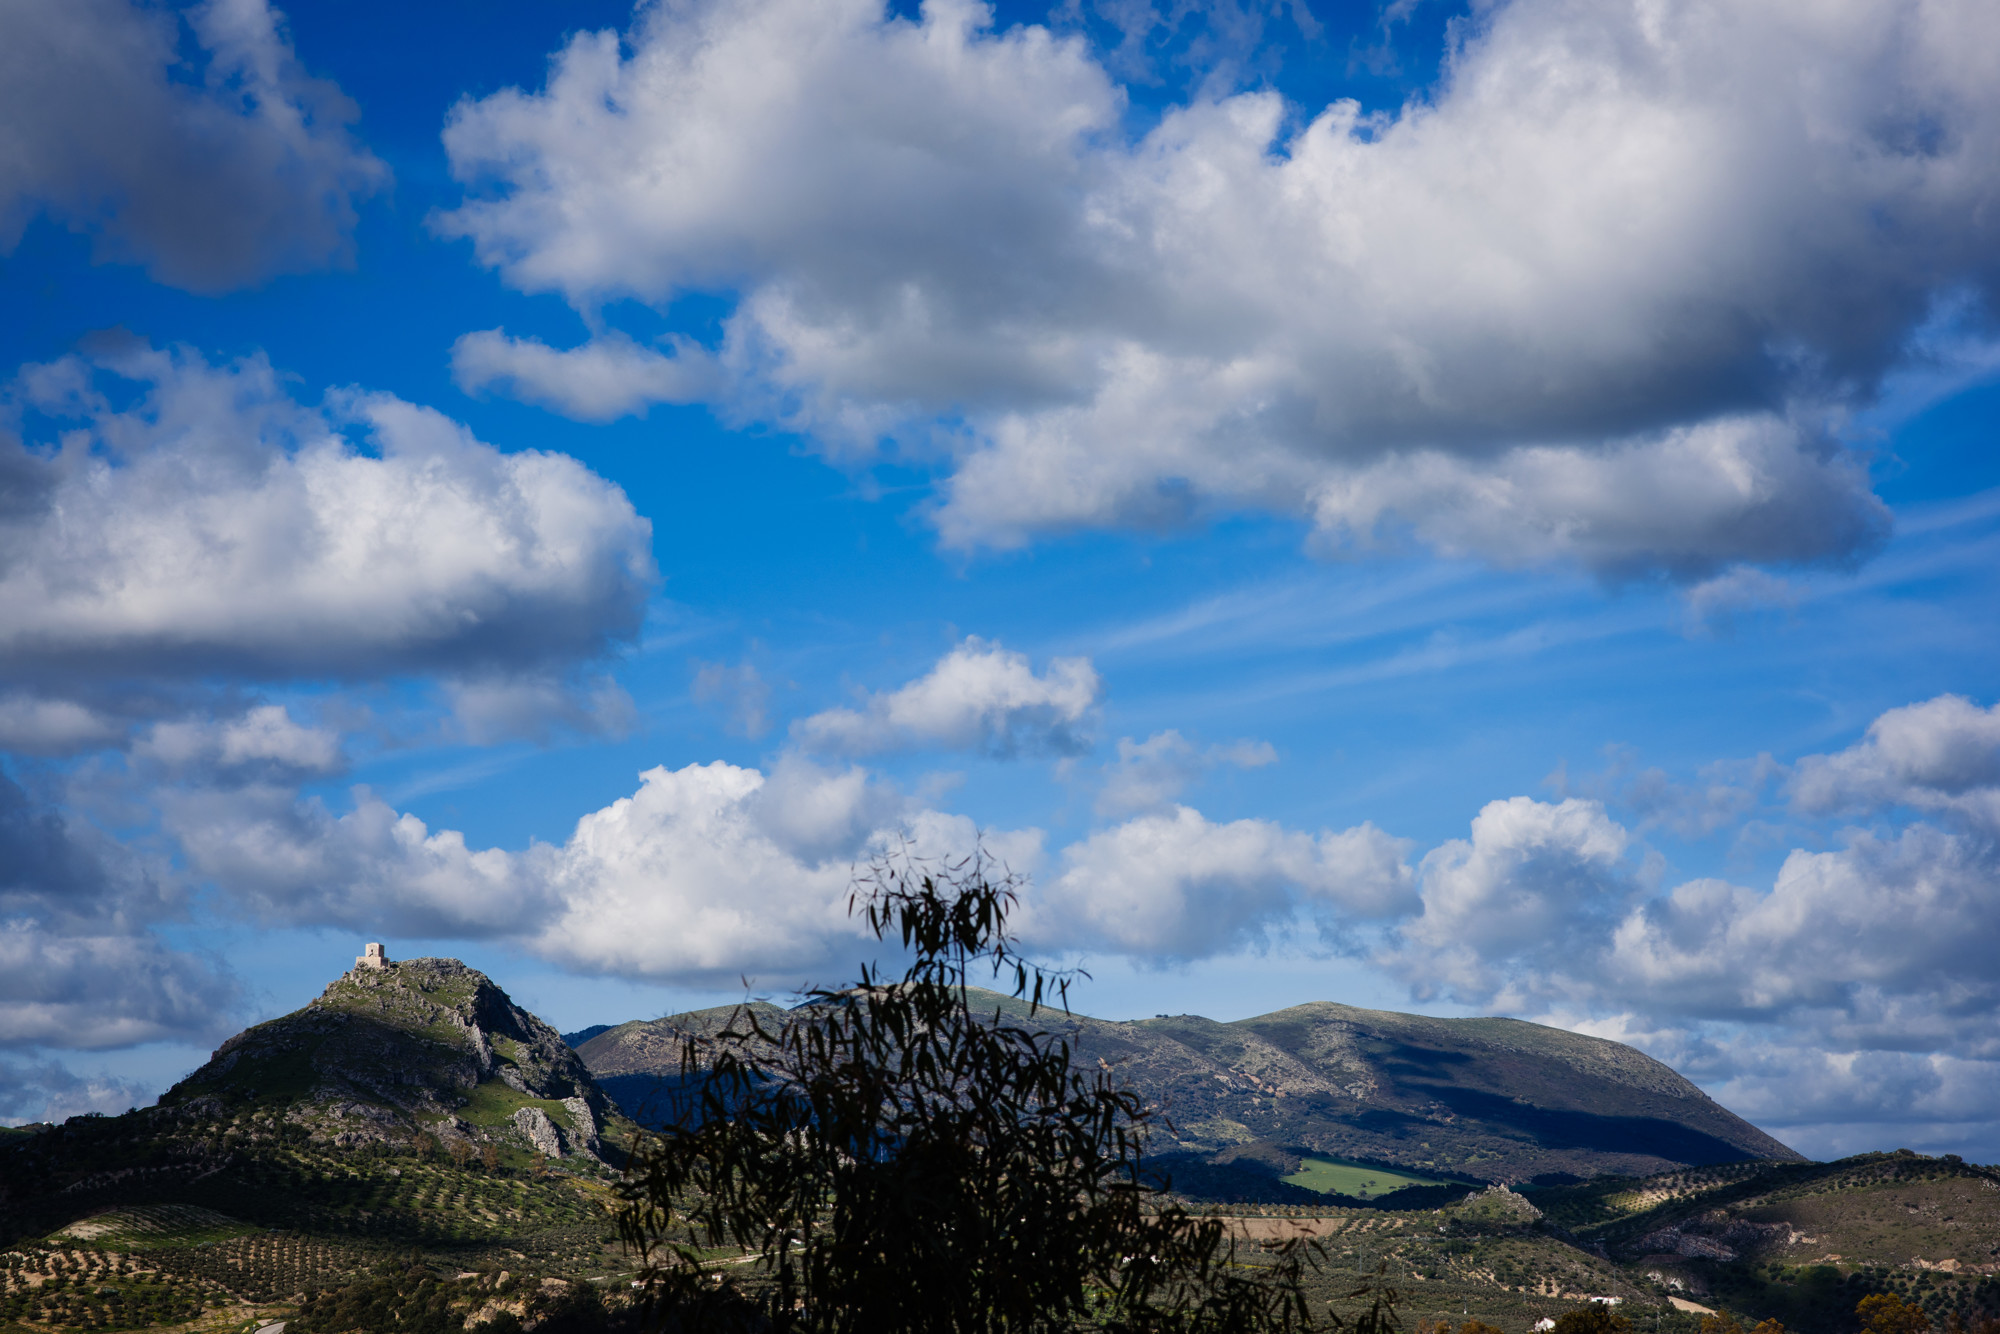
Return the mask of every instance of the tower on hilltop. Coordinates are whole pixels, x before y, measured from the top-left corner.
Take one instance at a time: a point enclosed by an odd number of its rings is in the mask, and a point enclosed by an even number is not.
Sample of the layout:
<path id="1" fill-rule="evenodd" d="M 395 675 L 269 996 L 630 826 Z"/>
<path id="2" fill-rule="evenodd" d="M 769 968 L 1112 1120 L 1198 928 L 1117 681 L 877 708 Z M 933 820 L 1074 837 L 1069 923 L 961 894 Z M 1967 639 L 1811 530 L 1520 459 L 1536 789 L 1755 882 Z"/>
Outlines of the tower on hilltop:
<path id="1" fill-rule="evenodd" d="M 383 945 L 378 942 L 370 942 L 365 945 L 363 954 L 355 959 L 356 969 L 385 970 L 389 961 L 384 952 Z"/>

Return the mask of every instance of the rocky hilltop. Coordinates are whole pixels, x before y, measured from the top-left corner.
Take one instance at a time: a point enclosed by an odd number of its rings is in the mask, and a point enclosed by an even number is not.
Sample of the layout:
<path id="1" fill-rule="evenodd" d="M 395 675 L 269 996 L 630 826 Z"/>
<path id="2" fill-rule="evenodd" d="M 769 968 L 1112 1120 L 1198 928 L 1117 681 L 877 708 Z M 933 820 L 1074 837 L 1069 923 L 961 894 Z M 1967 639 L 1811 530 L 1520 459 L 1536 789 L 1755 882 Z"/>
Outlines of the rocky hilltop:
<path id="1" fill-rule="evenodd" d="M 1212 1153 L 1254 1143 L 1414 1169 L 1480 1182 L 1517 1183 L 1605 1175 L 1644 1176 L 1682 1168 L 1754 1160 L 1804 1161 L 1794 1151 L 1716 1103 L 1671 1068 L 1624 1044 L 1512 1019 L 1438 1019 L 1321 1002 L 1227 1024 L 1187 1014 L 1122 1023 L 1044 1010 L 1036 1021 L 1068 1037 L 1083 1062 L 1103 1061 L 1170 1118 L 1180 1150 Z M 595 1076 L 635 1115 L 679 1071 L 680 1033 L 712 1030 L 731 1010 L 724 1008 L 620 1025 L 584 1041 L 579 1052 Z M 1021 1017 L 1027 1007 L 995 993 L 982 994 L 997 1009 Z"/>
<path id="2" fill-rule="evenodd" d="M 301 1010 L 245 1030 L 223 1044 L 206 1064 L 164 1094 L 159 1104 L 188 1116 L 228 1116 L 250 1105 L 336 1148 L 354 1148 L 373 1142 L 393 1146 L 427 1135 L 441 1142 L 529 1149 L 545 1158 L 603 1161 L 616 1110 L 578 1056 L 552 1027 L 518 1006 L 485 975 L 453 959 L 425 958 L 352 969 Z"/>

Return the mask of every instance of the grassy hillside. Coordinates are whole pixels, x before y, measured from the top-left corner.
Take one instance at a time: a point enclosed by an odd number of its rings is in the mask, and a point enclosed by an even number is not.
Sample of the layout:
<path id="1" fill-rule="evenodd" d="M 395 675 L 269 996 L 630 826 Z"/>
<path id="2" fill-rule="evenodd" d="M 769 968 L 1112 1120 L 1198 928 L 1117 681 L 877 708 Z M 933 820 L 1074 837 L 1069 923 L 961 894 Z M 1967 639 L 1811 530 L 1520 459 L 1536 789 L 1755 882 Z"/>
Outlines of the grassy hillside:
<path id="1" fill-rule="evenodd" d="M 1300 1169 L 1281 1178 L 1287 1183 L 1324 1194 L 1351 1196 L 1361 1198 L 1384 1195 L 1409 1187 L 1435 1186 L 1446 1184 L 1433 1178 L 1416 1176 L 1356 1163 L 1319 1157 L 1302 1157 Z"/>

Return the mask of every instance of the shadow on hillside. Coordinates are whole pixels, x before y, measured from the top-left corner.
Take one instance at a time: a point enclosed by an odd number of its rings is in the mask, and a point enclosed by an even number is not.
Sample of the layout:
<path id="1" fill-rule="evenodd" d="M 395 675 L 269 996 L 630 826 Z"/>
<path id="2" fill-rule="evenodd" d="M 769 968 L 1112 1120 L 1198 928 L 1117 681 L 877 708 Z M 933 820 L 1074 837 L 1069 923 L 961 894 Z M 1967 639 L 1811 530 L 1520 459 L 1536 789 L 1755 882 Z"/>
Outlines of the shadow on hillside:
<path id="1" fill-rule="evenodd" d="M 1423 1084 L 1414 1086 L 1461 1117 L 1475 1120 L 1511 1137 L 1526 1139 L 1549 1150 L 1584 1150 L 1653 1156 L 1696 1166 L 1747 1161 L 1755 1156 L 1718 1137 L 1664 1118 L 1553 1109 L 1524 1104 L 1504 1095 L 1456 1086 Z"/>

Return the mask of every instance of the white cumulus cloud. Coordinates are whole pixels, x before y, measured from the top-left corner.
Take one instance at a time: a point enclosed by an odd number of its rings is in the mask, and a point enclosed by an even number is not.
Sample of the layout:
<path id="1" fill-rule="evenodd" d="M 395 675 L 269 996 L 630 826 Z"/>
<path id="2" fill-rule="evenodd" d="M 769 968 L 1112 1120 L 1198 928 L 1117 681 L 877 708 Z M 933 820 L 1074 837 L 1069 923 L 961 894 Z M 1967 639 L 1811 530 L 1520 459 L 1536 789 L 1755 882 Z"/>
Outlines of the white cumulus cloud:
<path id="1" fill-rule="evenodd" d="M 858 754 L 927 746 L 998 753 L 1074 753 L 1086 745 L 1085 733 L 1094 719 L 1102 684 L 1087 658 L 1056 658 L 1037 676 L 1027 655 L 971 637 L 943 657 L 926 675 L 891 692 L 870 696 L 860 709 L 838 707 L 811 716 L 793 725 L 794 740 L 806 749 Z"/>
<path id="2" fill-rule="evenodd" d="M 1838 830 L 1831 849 L 1793 849 L 1766 885 L 1746 885 L 1704 876 L 1657 889 L 1628 832 L 1592 801 L 1536 802 L 1524 797 L 1490 804 L 1475 821 L 1471 837 L 1437 847 L 1419 865 L 1422 913 L 1403 923 L 1378 960 L 1421 993 L 1633 1040 L 1690 1073 L 1735 1108 L 1811 1152 L 1837 1153 L 1909 1140 L 1919 1122 L 1931 1148 L 1961 1150 L 2000 1130 L 1989 1095 L 2000 1083 L 2000 986 L 1991 963 L 2000 953 L 2000 860 L 1990 824 L 1995 775 L 1993 713 L 1957 696 L 1944 696 L 1883 713 L 1855 746 L 1797 764 L 1790 795 L 1798 813 L 1891 815 L 1873 827 Z"/>
<path id="3" fill-rule="evenodd" d="M 238 985 L 203 959 L 171 949 L 151 934 L 120 929 L 115 923 L 98 932 L 54 929 L 39 923 L 17 919 L 0 923 L 0 1045 L 96 1049 L 122 1047 L 165 1039 L 212 1038 L 228 1027 L 241 998 Z"/>
<path id="4" fill-rule="evenodd" d="M 182 895 L 134 851 L 121 846 L 0 773 L 0 1047 L 108 1048 L 164 1039 L 211 1039 L 234 1013 L 241 994 L 234 980 L 208 960 L 167 947 L 151 929 L 181 909 Z"/>
<path id="5" fill-rule="evenodd" d="M 507 939 L 573 969 L 687 983 L 729 983 L 746 974 L 774 985 L 839 980 L 862 954 L 863 925 L 847 911 L 857 869 L 891 850 L 948 862 L 983 847 L 994 864 L 1033 877 L 1049 862 L 1040 830 L 983 830 L 964 816 L 922 808 L 861 767 L 827 767 L 788 751 L 764 771 L 719 762 L 647 770 L 635 792 L 583 817 L 562 843 L 476 850 L 456 831 L 436 830 L 360 788 L 345 815 L 273 785 L 183 790 L 165 798 L 166 824 L 193 870 L 267 923 L 337 925 L 380 934 Z M 1109 952 L 1151 961 L 1226 954 L 1307 921 L 1336 943 L 1347 929 L 1407 914 L 1415 905 L 1408 844 L 1371 825 L 1310 835 L 1257 819 L 1215 824 L 1188 807 L 1102 829 L 1062 851 L 1054 878 L 1028 889 L 1016 927 L 1039 950 Z"/>
<path id="6" fill-rule="evenodd" d="M 339 925 L 372 934 L 502 939 L 576 970 L 713 986 L 748 975 L 773 988 L 846 977 L 868 943 L 846 907 L 855 868 L 889 848 L 945 859 L 983 842 L 999 861 L 1032 877 L 1015 924 L 1029 947 L 1053 954 L 1112 954 L 1159 966 L 1297 942 L 1317 927 L 1323 947 L 1363 952 L 1422 997 L 1550 1021 L 1642 1044 L 1800 1147 L 1826 1153 L 1904 1131 L 1920 1109 L 1934 1147 L 1957 1149 L 1999 1126 L 1981 1098 L 2000 1085 L 2000 987 L 1990 961 L 2000 955 L 2000 854 L 1973 795 L 1992 787 L 1991 711 L 1950 695 L 1884 714 L 1853 747 L 1797 765 L 1791 800 L 1801 809 L 1886 815 L 1874 828 L 1831 831 L 1827 847 L 1794 849 L 1764 884 L 1703 877 L 1666 881 L 1659 858 L 1593 798 L 1494 800 L 1467 830 L 1412 861 L 1413 845 L 1372 825 L 1313 832 L 1259 819 L 1218 820 L 1166 800 L 1049 850 L 1040 830 L 981 830 L 967 817 L 923 808 L 859 766 L 824 764 L 788 749 L 762 771 L 719 762 L 647 770 L 632 794 L 584 816 L 562 842 L 480 849 L 361 790 L 342 815 L 272 779 L 271 757 L 312 756 L 311 732 L 283 713 L 256 712 L 186 739 L 188 772 L 216 778 L 163 796 L 166 826 L 191 870 L 265 922 Z M 12 888 L 0 877 L 0 910 L 38 921 L 14 945 L 34 965 L 0 1009 L 21 1042 L 74 1021 L 106 1043 L 195 1022 L 176 998 L 223 985 L 155 953 L 149 937 L 103 924 L 143 899 L 145 876 L 17 792 L 11 810 L 0 800 L 0 865 L 25 867 Z M 1761 788 L 1778 766 L 1759 756 L 1682 792 L 1654 769 L 1619 785 L 1645 811 L 1670 807 L 1692 838 L 1744 816 L 1738 780 Z M 60 998 L 98 948 L 136 962 L 132 995 L 112 988 L 95 1011 Z M 1175 732 L 1122 746 L 1120 760 L 1134 767 L 1188 765 L 1202 754 Z M 241 771 L 220 765 L 233 725 Z M 153 916 L 172 906 L 158 889 Z"/>
<path id="7" fill-rule="evenodd" d="M 472 850 L 458 831 L 432 831 L 417 817 L 396 811 L 365 788 L 355 790 L 353 809 L 336 817 L 320 800 L 300 800 L 294 791 L 276 784 L 229 789 L 207 788 L 163 791 L 159 797 L 164 820 L 196 874 L 223 886 L 256 918 L 269 923 L 337 923 L 390 934 L 476 938 L 509 935 L 555 906 L 549 887 L 520 856 L 500 849 Z M 528 861 L 545 854 L 530 848 Z"/>
<path id="8" fill-rule="evenodd" d="M 512 939 L 572 967 L 631 976 L 732 982 L 740 975 L 823 966 L 837 943 L 856 939 L 845 905 L 854 860 L 895 824 L 901 805 L 856 770 L 830 771 L 794 761 L 770 774 L 721 763 L 647 770 L 636 792 L 584 817 L 563 844 L 535 843 L 520 851 L 472 848 L 457 830 L 435 830 L 362 789 L 345 815 L 279 788 L 182 792 L 165 798 L 166 820 L 193 868 L 261 919 L 273 923 L 334 924 L 390 935 Z"/>
<path id="9" fill-rule="evenodd" d="M 1415 905 L 1408 841 L 1391 837 L 1371 824 L 1313 835 L 1254 818 L 1216 824 L 1185 805 L 1145 815 L 1097 832 L 1063 850 L 1061 872 L 1037 892 L 1023 928 L 1026 938 L 1050 948 L 1098 948 L 1156 961 L 1211 957 L 1253 946 L 1288 925 L 1301 912 L 1319 916 L 1334 933 L 1349 923 L 1399 917 Z"/>
<path id="10" fill-rule="evenodd" d="M 2000 865 L 1989 842 L 1914 823 L 1888 839 L 1858 833 L 1838 851 L 1790 853 L 1768 891 L 1757 892 L 1713 880 L 1695 880 L 1635 909 L 1612 930 L 1593 985 L 1606 992 L 1645 1000 L 1652 1010 L 1699 1016 L 1811 1023 L 1851 1045 L 1896 1047 L 1914 1038 L 2000 1058 L 2000 1044 L 1983 1033 L 2000 1007 L 2000 984 L 1989 964 L 2000 949 L 2000 907 L 1991 888 Z M 1952 1014 L 1986 1016 L 1970 1026 Z"/>
<path id="11" fill-rule="evenodd" d="M 131 746 L 133 757 L 151 762 L 178 778 L 196 774 L 209 777 L 267 774 L 276 778 L 326 775 L 344 768 L 339 732 L 326 727 L 301 725 L 282 704 L 253 707 L 237 717 L 168 721 L 155 724 Z"/>
<path id="12" fill-rule="evenodd" d="M 0 451 L 26 479 L 0 517 L 0 675 L 44 680 L 145 675 L 353 676 L 448 670 L 532 670 L 594 655 L 635 630 L 654 577 L 649 526 L 620 490 L 565 455 L 535 451 L 501 454 L 438 413 L 382 394 L 335 394 L 327 412 L 299 406 L 261 356 L 216 368 L 194 354 L 139 347 L 25 368 L 8 394 L 7 412 L 29 437 L 45 423 L 62 430 L 56 442 L 31 447 L 0 436 Z M 138 390 L 135 401 L 118 407 L 108 395 Z"/>
<path id="13" fill-rule="evenodd" d="M 107 745 L 121 738 L 125 731 L 123 721 L 75 700 L 44 697 L 33 692 L 15 691 L 0 695 L 0 750 L 19 754 L 62 755 Z"/>
<path id="14" fill-rule="evenodd" d="M 518 361 L 525 393 L 590 417 L 694 392 L 737 413 L 812 432 L 829 452 L 859 457 L 885 442 L 945 458 L 938 527 L 951 544 L 1004 544 L 1072 525 L 1172 522 L 1212 506 L 1259 506 L 1311 518 L 1328 544 L 1416 539 L 1509 563 L 1574 559 L 1600 571 L 1704 578 L 1732 564 L 1849 559 L 1879 542 L 1888 521 L 1859 460 L 1827 433 L 1843 409 L 1866 399 L 1936 310 L 1995 290 L 2000 147 L 2000 22 L 1981 0 L 1657 4 L 1636 0 L 1514 0 L 1480 10 L 1428 96 L 1376 117 L 1347 102 L 1296 109 L 1271 92 L 1196 96 L 1136 139 L 1124 130 L 1125 93 L 1083 44 L 1030 26 L 993 31 L 988 10 L 964 0 L 930 0 L 917 20 L 889 17 L 878 0 L 711 0 L 643 10 L 629 34 L 579 33 L 555 55 L 546 86 L 461 103 L 445 141 L 469 197 L 443 224 L 520 289 L 556 293 L 589 315 L 628 297 L 662 306 L 694 289 L 734 300 L 718 345 L 656 352 L 610 338 L 568 355 L 482 334 L 473 377 L 484 384 Z"/>
<path id="15" fill-rule="evenodd" d="M 1897 806 L 1960 816 L 1991 833 L 2000 831 L 2000 704 L 1985 710 L 1960 695 L 1947 695 L 1889 711 L 1874 721 L 1862 742 L 1834 755 L 1807 757 L 1799 762 L 1791 784 L 1794 802 L 1810 813 L 1869 812 Z"/>
<path id="16" fill-rule="evenodd" d="M 367 712 L 340 693 L 304 706 L 246 698 L 245 681 L 433 679 L 443 686 L 468 737 L 541 735 L 556 725 L 615 731 L 633 711 L 622 691 L 578 673 L 636 627 L 654 580 L 649 529 L 620 490 L 564 455 L 493 450 L 441 415 L 385 395 L 339 390 L 320 407 L 303 406 L 261 356 L 218 367 L 189 352 L 101 340 L 96 351 L 22 369 L 0 395 L 0 748 L 53 756 L 122 747 L 125 758 L 39 772 L 33 794 L 0 772 L 0 1045 L 100 1048 L 171 1039 L 209 1040 L 239 1017 L 241 988 L 216 961 L 170 946 L 161 928 L 186 916 L 194 879 L 242 873 L 258 910 L 276 919 L 299 894 L 326 895 L 365 917 L 367 904 L 390 903 L 438 933 L 479 933 L 488 914 L 512 920 L 546 902 L 505 856 L 473 853 L 456 834 L 433 834 L 373 800 L 340 819 L 297 797 L 300 784 L 339 774 L 348 763 L 342 726 Z"/>
<path id="17" fill-rule="evenodd" d="M 103 1073 L 80 1075 L 53 1061 L 0 1061 L 0 1124 L 17 1124 L 33 1121 L 57 1123 L 75 1115 L 93 1112 L 113 1116 L 135 1106 L 151 1104 L 158 1091 L 154 1088 Z"/>

